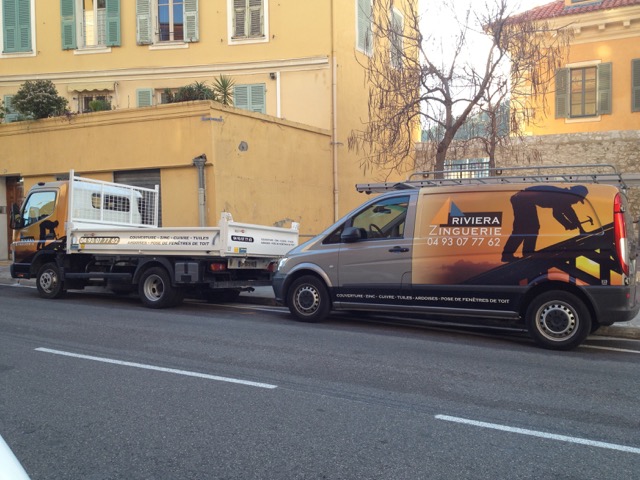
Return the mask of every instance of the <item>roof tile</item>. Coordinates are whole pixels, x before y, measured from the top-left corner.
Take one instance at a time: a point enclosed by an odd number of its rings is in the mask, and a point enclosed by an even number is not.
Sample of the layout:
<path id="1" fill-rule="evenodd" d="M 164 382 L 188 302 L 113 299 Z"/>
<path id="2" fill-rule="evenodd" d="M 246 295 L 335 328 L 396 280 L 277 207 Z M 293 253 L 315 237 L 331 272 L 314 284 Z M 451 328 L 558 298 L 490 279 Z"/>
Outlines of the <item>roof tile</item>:
<path id="1" fill-rule="evenodd" d="M 531 20 L 544 20 L 563 16 L 580 14 L 592 12 L 636 5 L 640 5 L 640 0 L 604 0 L 594 3 L 589 3 L 584 5 L 580 4 L 576 4 L 571 6 L 565 6 L 564 0 L 555 0 L 553 2 L 534 8 L 523 13 L 522 15 Z"/>

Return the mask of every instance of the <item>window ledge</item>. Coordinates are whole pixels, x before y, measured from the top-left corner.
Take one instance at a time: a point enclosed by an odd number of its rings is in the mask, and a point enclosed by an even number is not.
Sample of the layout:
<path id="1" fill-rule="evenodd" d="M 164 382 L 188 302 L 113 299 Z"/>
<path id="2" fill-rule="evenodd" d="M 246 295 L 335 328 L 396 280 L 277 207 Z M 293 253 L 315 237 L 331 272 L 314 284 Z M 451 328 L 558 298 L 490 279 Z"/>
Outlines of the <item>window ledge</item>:
<path id="1" fill-rule="evenodd" d="M 255 44 L 256 43 L 265 43 L 269 40 L 265 35 L 260 37 L 231 37 L 229 40 L 229 44 L 232 45 Z"/>
<path id="2" fill-rule="evenodd" d="M 111 53 L 111 47 L 106 47 L 100 46 L 98 47 L 84 47 L 74 50 L 74 55 L 81 55 L 96 54 Z"/>
<path id="3" fill-rule="evenodd" d="M 601 115 L 596 115 L 598 116 L 589 117 L 585 117 L 571 118 L 565 119 L 565 124 L 582 123 L 594 122 L 598 122 L 601 121 Z"/>
<path id="4" fill-rule="evenodd" d="M 159 43 L 153 44 L 149 46 L 149 50 L 160 50 L 181 49 L 189 49 L 189 43 L 185 42 L 161 42 Z"/>
<path id="5" fill-rule="evenodd" d="M 0 58 L 15 58 L 28 57 L 32 57 L 36 56 L 36 55 L 35 51 L 32 51 L 28 52 L 6 52 L 0 53 Z"/>

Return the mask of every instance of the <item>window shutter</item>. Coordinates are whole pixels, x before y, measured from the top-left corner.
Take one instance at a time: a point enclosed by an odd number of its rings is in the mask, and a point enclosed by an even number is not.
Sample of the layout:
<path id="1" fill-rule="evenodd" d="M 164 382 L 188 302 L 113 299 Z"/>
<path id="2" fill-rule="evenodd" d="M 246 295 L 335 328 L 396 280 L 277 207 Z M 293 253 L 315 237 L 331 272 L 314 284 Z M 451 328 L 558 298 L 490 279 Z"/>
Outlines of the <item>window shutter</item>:
<path id="1" fill-rule="evenodd" d="M 248 36 L 253 37 L 260 37 L 264 35 L 263 22 L 264 15 L 263 10 L 263 0 L 249 0 L 248 10 L 249 18 L 249 29 Z"/>
<path id="2" fill-rule="evenodd" d="M 247 110 L 249 109 L 249 85 L 236 85 L 234 88 L 234 107 Z"/>
<path id="3" fill-rule="evenodd" d="M 234 0 L 234 30 L 233 37 L 245 37 L 247 33 L 245 28 L 246 22 L 246 0 Z"/>
<path id="4" fill-rule="evenodd" d="M 154 92 L 153 89 L 137 89 L 136 91 L 137 107 L 146 107 L 153 106 L 153 96 Z"/>
<path id="5" fill-rule="evenodd" d="M 612 63 L 603 63 L 598 66 L 597 72 L 598 80 L 598 114 L 612 114 Z"/>
<path id="6" fill-rule="evenodd" d="M 6 123 L 11 123 L 20 120 L 20 114 L 16 112 L 13 108 L 12 103 L 13 95 L 5 95 L 3 100 L 5 112 L 4 121 Z"/>
<path id="7" fill-rule="evenodd" d="M 18 14 L 17 18 L 18 24 L 18 47 L 19 51 L 26 52 L 32 51 L 31 38 L 31 0 L 18 0 Z"/>
<path id="8" fill-rule="evenodd" d="M 197 42 L 199 39 L 198 5 L 198 0 L 185 0 L 184 5 L 185 32 L 184 41 L 187 42 Z"/>
<path id="9" fill-rule="evenodd" d="M 251 85 L 236 85 L 234 88 L 234 101 L 233 105 L 238 108 L 255 112 L 266 113 L 265 91 L 266 92 L 265 84 L 253 84 Z"/>
<path id="10" fill-rule="evenodd" d="M 403 39 L 402 35 L 403 31 L 403 18 L 397 11 L 392 9 L 391 16 L 391 34 L 390 43 L 391 63 L 393 67 L 398 69 L 402 68 Z"/>
<path id="11" fill-rule="evenodd" d="M 250 96 L 249 101 L 249 110 L 262 113 L 266 113 L 265 96 L 265 84 L 256 84 L 250 86 L 249 93 Z"/>
<path id="12" fill-rule="evenodd" d="M 568 118 L 569 114 L 569 85 L 570 73 L 568 68 L 563 68 L 556 71 L 555 86 L 555 118 Z"/>
<path id="13" fill-rule="evenodd" d="M 4 52 L 13 52 L 17 51 L 17 40 L 16 42 L 18 28 L 17 23 L 17 0 L 3 0 L 3 37 Z"/>
<path id="14" fill-rule="evenodd" d="M 120 46 L 121 42 L 120 17 L 120 0 L 106 0 L 106 46 Z"/>
<path id="15" fill-rule="evenodd" d="M 151 9 L 151 0 L 136 0 L 136 13 L 137 35 L 137 45 L 145 45 L 152 44 L 152 32 Z"/>
<path id="16" fill-rule="evenodd" d="M 31 5 L 30 0 L 3 0 L 2 4 L 3 32 L 3 38 L 4 52 L 8 53 L 17 52 L 28 52 L 32 51 L 31 40 Z"/>
<path id="17" fill-rule="evenodd" d="M 68 50 L 77 48 L 76 35 L 75 1 L 76 0 L 60 0 L 61 20 L 61 30 L 62 50 Z"/>
<path id="18" fill-rule="evenodd" d="M 632 112 L 640 112 L 640 59 L 633 59 L 632 62 Z"/>
<path id="19" fill-rule="evenodd" d="M 357 41 L 357 48 L 368 54 L 372 51 L 372 33 L 371 29 L 372 15 L 372 9 L 371 0 L 358 0 L 357 25 L 358 30 Z"/>

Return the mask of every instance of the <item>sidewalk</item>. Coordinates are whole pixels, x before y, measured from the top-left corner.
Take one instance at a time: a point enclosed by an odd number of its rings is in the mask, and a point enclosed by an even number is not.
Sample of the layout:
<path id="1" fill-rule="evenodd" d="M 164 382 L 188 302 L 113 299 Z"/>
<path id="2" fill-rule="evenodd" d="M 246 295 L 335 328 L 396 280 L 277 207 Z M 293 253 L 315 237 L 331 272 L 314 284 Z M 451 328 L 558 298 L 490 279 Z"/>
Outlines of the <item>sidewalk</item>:
<path id="1" fill-rule="evenodd" d="M 609 327 L 602 327 L 593 335 L 621 338 L 640 339 L 640 314 L 630 321 L 617 323 Z M 275 305 L 275 300 L 273 290 L 269 287 L 257 287 L 254 292 L 243 292 L 237 302 L 264 305 Z M 22 279 L 12 279 L 10 275 L 10 261 L 4 260 L 0 260 L 0 285 L 22 285 L 35 287 L 35 279 L 30 279 L 26 280 Z"/>

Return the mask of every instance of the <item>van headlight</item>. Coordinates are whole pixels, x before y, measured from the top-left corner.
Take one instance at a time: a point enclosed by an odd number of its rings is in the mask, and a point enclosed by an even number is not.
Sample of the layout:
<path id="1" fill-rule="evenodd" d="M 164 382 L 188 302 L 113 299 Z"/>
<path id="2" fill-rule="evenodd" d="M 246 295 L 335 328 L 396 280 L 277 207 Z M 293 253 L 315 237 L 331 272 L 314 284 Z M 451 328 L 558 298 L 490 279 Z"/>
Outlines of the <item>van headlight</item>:
<path id="1" fill-rule="evenodd" d="M 289 259 L 287 258 L 289 257 L 285 257 L 281 259 L 278 261 L 277 271 L 279 271 L 284 268 L 285 265 Z"/>

